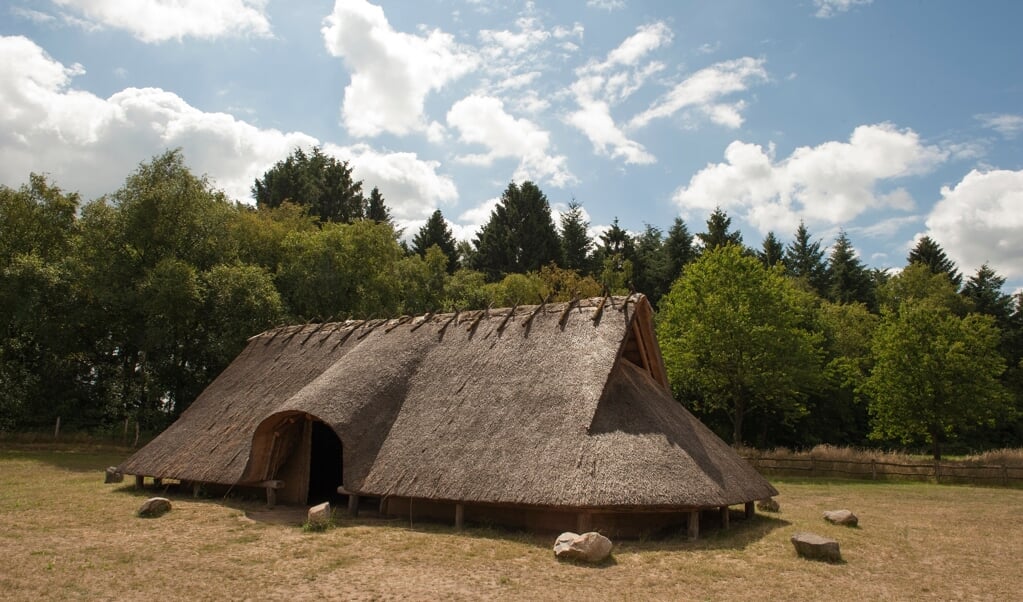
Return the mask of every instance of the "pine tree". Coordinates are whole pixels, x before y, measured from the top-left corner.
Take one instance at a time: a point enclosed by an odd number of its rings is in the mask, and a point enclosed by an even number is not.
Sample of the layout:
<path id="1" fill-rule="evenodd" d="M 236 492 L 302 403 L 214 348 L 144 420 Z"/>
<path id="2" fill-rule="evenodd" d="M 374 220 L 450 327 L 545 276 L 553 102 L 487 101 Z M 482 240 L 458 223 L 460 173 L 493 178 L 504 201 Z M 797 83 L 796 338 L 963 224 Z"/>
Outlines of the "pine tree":
<path id="1" fill-rule="evenodd" d="M 757 256 L 765 266 L 770 268 L 779 263 L 783 263 L 784 257 L 784 248 L 782 243 L 776 236 L 773 231 L 767 233 L 762 243 L 760 251 L 757 251 Z"/>
<path id="2" fill-rule="evenodd" d="M 1002 288 L 1007 280 L 999 275 L 985 262 L 972 277 L 968 279 L 961 292 L 962 295 L 973 302 L 973 310 L 978 313 L 989 315 L 995 318 L 997 324 L 1003 329 L 1008 326 L 1013 312 L 1013 299 L 1011 295 L 1003 293 Z"/>
<path id="3" fill-rule="evenodd" d="M 684 220 L 677 216 L 669 230 L 664 244 L 668 262 L 667 270 L 669 279 L 673 281 L 681 275 L 683 268 L 694 260 L 696 255 L 693 246 L 693 237 L 689 232 Z"/>
<path id="4" fill-rule="evenodd" d="M 552 262 L 561 263 L 561 243 L 551 215 L 548 199 L 533 182 L 527 181 L 519 185 L 510 183 L 490 217 L 475 239 L 474 268 L 484 272 L 490 281 L 500 280 L 506 274 L 532 272 Z"/>
<path id="5" fill-rule="evenodd" d="M 943 273 L 948 275 L 950 281 L 957 290 L 961 286 L 962 278 L 955 264 L 946 254 L 939 244 L 928 236 L 923 236 L 907 256 L 907 264 L 920 263 L 926 265 L 934 274 Z"/>
<path id="6" fill-rule="evenodd" d="M 386 206 L 384 199 L 378 188 L 374 187 L 371 191 L 370 195 L 366 201 L 365 214 L 365 218 L 372 220 L 377 223 L 387 223 L 393 225 L 392 219 L 389 210 Z"/>
<path id="7" fill-rule="evenodd" d="M 828 298 L 837 303 L 850 303 L 859 302 L 871 307 L 875 306 L 871 275 L 859 259 L 847 235 L 843 229 L 839 234 L 828 260 Z"/>
<path id="8" fill-rule="evenodd" d="M 561 238 L 565 268 L 575 270 L 585 275 L 592 271 L 591 252 L 593 247 L 593 243 L 588 234 L 589 223 L 584 218 L 581 205 L 574 201 L 569 204 L 569 210 L 561 215 Z"/>
<path id="9" fill-rule="evenodd" d="M 669 259 L 661 231 L 657 228 L 648 224 L 640 235 L 635 238 L 635 254 L 633 278 L 636 290 L 645 294 L 655 307 L 662 296 L 666 294 L 671 285 L 673 279 L 669 271 Z"/>
<path id="10" fill-rule="evenodd" d="M 699 233 L 696 235 L 701 241 L 703 247 L 702 252 L 706 252 L 723 246 L 732 245 L 742 246 L 743 243 L 740 231 L 729 232 L 729 228 L 732 220 L 719 206 L 709 217 L 706 222 L 707 232 Z"/>
<path id="11" fill-rule="evenodd" d="M 818 241 L 812 241 L 805 223 L 801 221 L 794 239 L 786 248 L 784 260 L 787 272 L 794 277 L 802 279 L 819 294 L 824 296 L 827 286 L 827 268 L 824 258 L 824 253 Z"/>
<path id="12" fill-rule="evenodd" d="M 449 273 L 453 273 L 458 266 L 458 258 L 457 243 L 439 208 L 434 212 L 423 226 L 413 237 L 411 251 L 425 258 L 428 249 L 432 246 L 437 246 L 447 256 L 448 260 L 446 268 Z"/>

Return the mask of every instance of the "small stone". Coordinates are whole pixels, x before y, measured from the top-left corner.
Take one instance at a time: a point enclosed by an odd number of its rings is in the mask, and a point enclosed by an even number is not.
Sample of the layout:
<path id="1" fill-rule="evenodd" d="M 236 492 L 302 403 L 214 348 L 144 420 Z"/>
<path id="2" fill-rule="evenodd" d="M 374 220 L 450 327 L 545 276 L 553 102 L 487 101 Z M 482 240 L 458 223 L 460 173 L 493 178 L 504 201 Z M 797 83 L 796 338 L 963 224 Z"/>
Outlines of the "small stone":
<path id="1" fill-rule="evenodd" d="M 599 563 L 608 557 L 612 548 L 612 542 L 606 537 L 596 532 L 588 532 L 581 535 L 566 531 L 557 537 L 554 547 L 555 556 L 560 559 L 566 559 L 579 560 L 591 563 Z"/>
<path id="2" fill-rule="evenodd" d="M 307 519 L 307 524 L 312 527 L 325 527 L 330 523 L 332 515 L 330 503 L 328 502 L 324 502 L 312 507 L 308 510 Z"/>
<path id="3" fill-rule="evenodd" d="M 756 505 L 758 510 L 769 512 L 780 512 L 780 506 L 778 502 L 773 498 L 767 498 L 758 501 Z"/>
<path id="4" fill-rule="evenodd" d="M 830 523 L 840 525 L 854 527 L 858 527 L 858 517 L 848 510 L 842 509 L 843 510 L 825 511 L 823 514 L 823 518 Z"/>
<path id="5" fill-rule="evenodd" d="M 171 503 L 169 499 L 161 497 L 155 497 L 146 500 L 136 513 L 140 517 L 151 518 L 161 516 L 172 509 Z"/>
<path id="6" fill-rule="evenodd" d="M 122 472 L 115 466 L 111 466 L 106 468 L 105 473 L 105 483 L 119 483 L 123 482 L 124 476 Z"/>
<path id="7" fill-rule="evenodd" d="M 790 540 L 793 544 L 798 555 L 805 558 L 817 560 L 822 560 L 830 562 L 841 562 L 841 557 L 839 543 L 835 540 L 823 537 L 813 533 L 805 532 L 800 532 L 793 535 Z"/>

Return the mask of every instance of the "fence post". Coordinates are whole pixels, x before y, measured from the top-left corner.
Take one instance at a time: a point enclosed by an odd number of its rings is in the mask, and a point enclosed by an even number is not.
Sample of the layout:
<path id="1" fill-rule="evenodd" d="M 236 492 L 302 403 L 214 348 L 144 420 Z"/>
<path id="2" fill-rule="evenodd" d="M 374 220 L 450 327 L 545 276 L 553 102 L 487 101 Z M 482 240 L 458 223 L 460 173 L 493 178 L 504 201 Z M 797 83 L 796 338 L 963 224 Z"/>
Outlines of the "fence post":
<path id="1" fill-rule="evenodd" d="M 55 440 L 59 438 L 60 427 L 61 419 L 59 415 L 56 419 L 55 427 L 54 432 L 54 438 Z"/>
<path id="2" fill-rule="evenodd" d="M 814 477 L 816 476 L 816 463 L 815 459 L 812 455 L 810 459 L 811 461 L 811 476 Z"/>
<path id="3" fill-rule="evenodd" d="M 876 480 L 877 476 L 876 469 L 876 460 L 872 458 L 870 462 L 871 468 L 871 476 L 872 480 Z"/>
<path id="4" fill-rule="evenodd" d="M 1003 484 L 1007 486 L 1008 486 L 1009 482 L 1008 471 L 1007 465 L 1003 464 L 1002 467 Z"/>
<path id="5" fill-rule="evenodd" d="M 934 463 L 934 474 L 936 482 L 936 483 L 940 483 L 940 462 L 936 460 Z"/>

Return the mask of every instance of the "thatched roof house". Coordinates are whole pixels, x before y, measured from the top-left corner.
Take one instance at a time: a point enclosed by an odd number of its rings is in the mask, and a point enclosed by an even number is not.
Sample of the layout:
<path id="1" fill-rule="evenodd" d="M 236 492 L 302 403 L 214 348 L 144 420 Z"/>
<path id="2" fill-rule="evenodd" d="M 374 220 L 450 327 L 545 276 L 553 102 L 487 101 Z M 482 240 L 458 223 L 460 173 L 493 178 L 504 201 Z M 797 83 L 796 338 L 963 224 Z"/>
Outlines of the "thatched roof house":
<path id="1" fill-rule="evenodd" d="M 567 303 L 416 317 L 286 327 L 256 335 L 238 357 L 167 430 L 120 466 L 125 474 L 200 483 L 274 488 L 281 501 L 299 503 L 341 487 L 357 509 L 359 498 L 376 497 L 384 514 L 429 515 L 516 523 L 539 529 L 595 528 L 622 534 L 673 523 L 693 525 L 701 510 L 714 509 L 727 521 L 727 505 L 747 504 L 778 493 L 758 472 L 672 398 L 653 328 L 651 306 L 642 294 Z"/>

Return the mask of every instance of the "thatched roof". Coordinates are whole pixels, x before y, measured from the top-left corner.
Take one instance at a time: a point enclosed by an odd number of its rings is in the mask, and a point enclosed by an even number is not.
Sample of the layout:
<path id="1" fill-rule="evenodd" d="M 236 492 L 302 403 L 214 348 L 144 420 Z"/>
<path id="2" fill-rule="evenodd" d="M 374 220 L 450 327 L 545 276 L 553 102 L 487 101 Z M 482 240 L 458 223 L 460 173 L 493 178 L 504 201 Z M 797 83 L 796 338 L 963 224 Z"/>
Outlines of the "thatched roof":
<path id="1" fill-rule="evenodd" d="M 651 307 L 642 295 L 546 305 L 388 320 L 288 327 L 260 334 L 171 427 L 121 466 L 124 473 L 228 484 L 256 482 L 264 478 L 251 460 L 253 434 L 261 421 L 285 411 L 310 413 L 332 426 L 344 445 L 344 485 L 348 490 L 369 495 L 388 495 L 469 502 L 524 504 L 563 507 L 707 507 L 741 503 L 774 495 L 776 491 L 729 447 L 672 398 L 653 331 Z"/>

